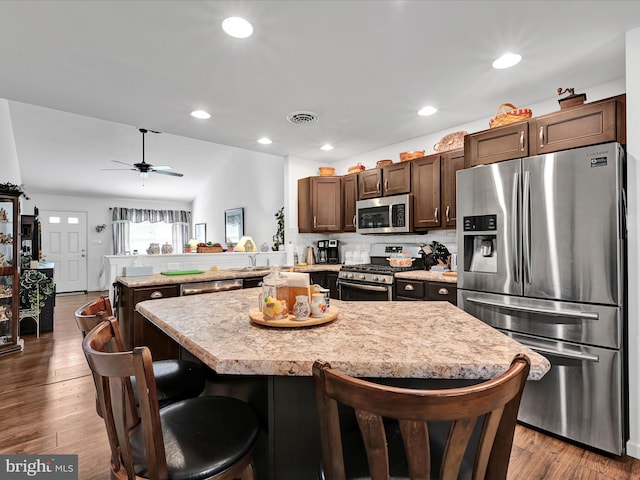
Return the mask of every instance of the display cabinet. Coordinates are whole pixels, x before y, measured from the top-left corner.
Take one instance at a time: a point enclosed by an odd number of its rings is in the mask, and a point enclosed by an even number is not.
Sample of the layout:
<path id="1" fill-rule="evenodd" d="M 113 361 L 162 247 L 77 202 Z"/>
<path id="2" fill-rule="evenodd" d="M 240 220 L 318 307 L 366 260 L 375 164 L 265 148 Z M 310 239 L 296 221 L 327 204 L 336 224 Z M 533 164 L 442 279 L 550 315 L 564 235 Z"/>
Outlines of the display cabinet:
<path id="1" fill-rule="evenodd" d="M 0 193 L 0 355 L 14 351 L 21 350 L 23 343 L 19 341 L 18 334 L 19 298 L 19 268 L 20 260 L 18 247 L 19 241 L 19 201 L 20 192 L 14 193 Z"/>

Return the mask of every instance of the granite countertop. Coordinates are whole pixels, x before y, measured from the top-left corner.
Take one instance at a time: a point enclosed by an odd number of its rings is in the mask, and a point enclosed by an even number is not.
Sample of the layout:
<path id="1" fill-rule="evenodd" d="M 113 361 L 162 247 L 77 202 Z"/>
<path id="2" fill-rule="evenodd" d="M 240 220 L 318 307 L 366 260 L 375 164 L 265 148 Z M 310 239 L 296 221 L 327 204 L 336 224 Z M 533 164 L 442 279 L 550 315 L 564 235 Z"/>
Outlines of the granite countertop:
<path id="1" fill-rule="evenodd" d="M 270 272 L 270 267 L 259 266 L 254 270 L 244 270 L 228 269 L 208 270 L 198 274 L 174 275 L 164 275 L 159 273 L 143 276 L 120 276 L 116 277 L 116 281 L 127 287 L 143 287 L 167 285 L 221 280 L 243 278 L 251 278 L 259 276 L 267 276 Z M 303 267 L 293 267 L 293 271 L 298 272 L 306 272 L 308 273 L 326 271 L 332 271 L 339 272 L 341 264 L 317 264 Z M 282 271 L 290 271 L 292 267 L 286 268 L 282 267 Z"/>
<path id="2" fill-rule="evenodd" d="M 258 305 L 259 288 L 224 292 L 146 301 L 137 304 L 136 309 L 208 366 L 220 374 L 293 376 L 310 376 L 313 362 L 317 359 L 328 361 L 335 367 L 350 375 L 368 377 L 468 379 L 492 378 L 507 370 L 515 353 L 525 353 L 532 361 L 529 379 L 538 380 L 551 368 L 548 360 L 447 302 L 351 302 L 331 300 L 331 308 L 338 308 L 338 320 L 320 326 L 300 328 L 273 328 L 252 324 L 248 311 Z"/>
<path id="3" fill-rule="evenodd" d="M 444 276 L 442 271 L 410 270 L 412 271 L 399 272 L 394 275 L 395 278 L 408 280 L 429 281 L 436 282 L 457 283 L 457 275 L 453 276 Z M 448 272 L 451 273 L 456 273 L 454 272 Z"/>

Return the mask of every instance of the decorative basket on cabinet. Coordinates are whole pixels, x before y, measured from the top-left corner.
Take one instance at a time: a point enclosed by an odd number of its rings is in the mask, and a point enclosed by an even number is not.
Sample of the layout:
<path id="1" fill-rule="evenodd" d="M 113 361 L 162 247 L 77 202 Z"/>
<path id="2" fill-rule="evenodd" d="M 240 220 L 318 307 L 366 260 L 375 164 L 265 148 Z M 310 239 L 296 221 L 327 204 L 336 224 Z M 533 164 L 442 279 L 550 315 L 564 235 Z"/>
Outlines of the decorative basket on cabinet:
<path id="1" fill-rule="evenodd" d="M 527 108 L 518 108 L 512 104 L 508 103 L 504 103 L 498 107 L 494 116 L 489 122 L 489 127 L 492 128 L 511 124 L 531 118 L 532 114 L 532 110 Z"/>

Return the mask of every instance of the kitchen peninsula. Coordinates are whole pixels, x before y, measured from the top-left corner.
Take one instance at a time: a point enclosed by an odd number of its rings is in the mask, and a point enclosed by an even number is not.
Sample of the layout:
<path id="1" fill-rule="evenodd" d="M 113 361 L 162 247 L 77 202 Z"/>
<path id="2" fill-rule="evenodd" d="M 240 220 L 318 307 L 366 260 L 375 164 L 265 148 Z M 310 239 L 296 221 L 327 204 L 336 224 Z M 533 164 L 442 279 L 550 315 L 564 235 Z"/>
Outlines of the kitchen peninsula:
<path id="1" fill-rule="evenodd" d="M 331 306 L 339 311 L 336 322 L 312 328 L 272 328 L 255 325 L 249 320 L 249 310 L 257 306 L 259 290 L 255 288 L 218 293 L 145 301 L 137 304 L 136 309 L 190 354 L 202 361 L 217 373 L 209 391 L 236 395 L 251 402 L 263 415 L 267 433 L 264 456 L 257 459 L 259 477 L 279 480 L 312 478 L 320 457 L 311 368 L 314 360 L 322 359 L 348 374 L 401 385 L 426 387 L 468 384 L 498 375 L 507 369 L 515 353 L 525 353 L 531 360 L 530 380 L 539 380 L 549 370 L 549 361 L 447 302 L 343 302 L 332 299 Z"/>

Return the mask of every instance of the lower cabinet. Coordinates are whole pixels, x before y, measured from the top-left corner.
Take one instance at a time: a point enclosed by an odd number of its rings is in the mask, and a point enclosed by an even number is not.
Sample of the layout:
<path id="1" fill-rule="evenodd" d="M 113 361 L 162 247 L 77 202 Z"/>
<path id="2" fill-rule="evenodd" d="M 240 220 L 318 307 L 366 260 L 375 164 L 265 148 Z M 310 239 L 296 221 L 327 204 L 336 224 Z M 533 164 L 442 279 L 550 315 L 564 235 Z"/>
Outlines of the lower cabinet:
<path id="1" fill-rule="evenodd" d="M 456 284 L 444 282 L 436 282 L 416 280 L 406 280 L 396 279 L 395 300 L 404 301 L 408 300 L 419 301 L 447 301 L 457 306 L 457 288 Z"/>
<path id="2" fill-rule="evenodd" d="M 136 346 L 147 346 L 151 351 L 154 360 L 180 358 L 180 348 L 178 344 L 134 309 L 137 303 L 148 300 L 175 297 L 179 296 L 179 284 L 157 287 L 149 287 L 131 288 L 118 283 L 116 303 L 117 307 L 117 316 L 125 348 L 129 350 Z"/>
<path id="3" fill-rule="evenodd" d="M 339 294 L 337 286 L 338 272 L 314 272 L 310 274 L 310 281 L 311 285 L 319 285 L 330 290 L 330 298 L 335 299 L 339 299 Z"/>

